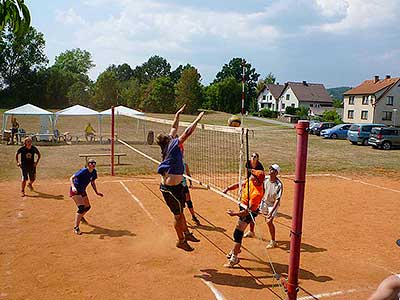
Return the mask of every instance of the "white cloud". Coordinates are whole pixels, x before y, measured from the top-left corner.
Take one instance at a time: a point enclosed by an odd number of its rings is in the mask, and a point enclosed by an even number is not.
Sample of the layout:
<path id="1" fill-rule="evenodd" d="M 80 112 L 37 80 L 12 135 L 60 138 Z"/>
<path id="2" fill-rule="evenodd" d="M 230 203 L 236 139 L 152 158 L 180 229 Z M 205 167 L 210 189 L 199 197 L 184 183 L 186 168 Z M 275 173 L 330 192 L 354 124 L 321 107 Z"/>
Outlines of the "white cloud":
<path id="1" fill-rule="evenodd" d="M 216 12 L 209 10 L 197 10 L 193 8 L 163 4 L 153 1 L 134 1 L 120 0 L 115 3 L 121 8 L 119 14 L 100 21 L 86 22 L 86 26 L 77 28 L 76 35 L 80 41 L 90 43 L 97 47 L 118 47 L 126 50 L 145 49 L 156 51 L 162 50 L 167 51 L 190 51 L 190 42 L 204 38 L 214 38 L 233 41 L 240 40 L 256 42 L 261 37 L 267 37 L 271 42 L 279 36 L 278 30 L 274 26 L 260 24 L 262 17 L 249 14 L 243 14 L 231 12 Z M 57 14 L 59 20 L 66 24 L 83 24 L 83 20 L 72 9 Z M 86 3 L 92 5 L 103 5 L 103 0 L 87 0 Z"/>
<path id="2" fill-rule="evenodd" d="M 65 11 L 59 11 L 61 10 L 56 11 L 56 20 L 61 23 L 67 25 L 83 25 L 86 23 L 82 17 L 77 14 L 73 8 L 71 8 Z"/>
<path id="3" fill-rule="evenodd" d="M 358 30 L 364 30 L 381 28 L 390 24 L 397 26 L 397 22 L 400 16 L 400 4 L 398 0 L 388 0 L 384 1 L 380 0 L 371 0 L 367 1 L 361 0 L 342 0 L 336 2 L 332 0 L 316 0 L 322 15 L 329 16 L 344 14 L 344 16 L 335 22 L 328 22 L 318 26 L 310 27 L 313 29 L 336 33 L 345 33 Z"/>
<path id="4" fill-rule="evenodd" d="M 349 5 L 348 1 L 344 0 L 316 0 L 317 5 L 321 12 L 322 16 L 329 17 L 341 16 L 345 16 L 349 7 Z"/>

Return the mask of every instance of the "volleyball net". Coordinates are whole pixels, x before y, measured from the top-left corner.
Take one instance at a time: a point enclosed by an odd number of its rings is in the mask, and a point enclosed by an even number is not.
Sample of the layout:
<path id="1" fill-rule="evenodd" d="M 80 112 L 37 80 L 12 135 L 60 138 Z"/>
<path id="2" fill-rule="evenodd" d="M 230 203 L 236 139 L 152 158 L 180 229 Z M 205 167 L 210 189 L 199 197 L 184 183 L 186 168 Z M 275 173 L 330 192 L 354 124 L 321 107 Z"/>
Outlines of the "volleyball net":
<path id="1" fill-rule="evenodd" d="M 188 166 L 190 173 L 190 178 L 197 183 L 222 195 L 222 190 L 228 186 L 241 180 L 244 173 L 244 165 L 243 161 L 247 158 L 245 154 L 247 129 L 223 126 L 199 124 L 193 134 L 184 142 L 184 161 Z M 115 129 L 116 143 L 120 143 L 153 163 L 154 171 L 161 158 L 161 153 L 160 148 L 155 141 L 156 136 L 160 133 L 168 134 L 174 121 L 140 115 L 134 116 L 124 116 L 115 112 Z M 182 133 L 191 122 L 179 122 L 178 135 Z M 237 191 L 229 192 L 232 200 L 237 198 Z"/>

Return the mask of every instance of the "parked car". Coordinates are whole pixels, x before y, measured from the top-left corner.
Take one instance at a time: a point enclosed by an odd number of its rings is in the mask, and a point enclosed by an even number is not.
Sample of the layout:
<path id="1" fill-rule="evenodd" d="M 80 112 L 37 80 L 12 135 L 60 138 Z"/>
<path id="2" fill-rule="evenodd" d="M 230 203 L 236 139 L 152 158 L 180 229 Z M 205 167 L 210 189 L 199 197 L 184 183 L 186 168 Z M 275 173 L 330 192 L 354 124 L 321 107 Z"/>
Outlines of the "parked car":
<path id="1" fill-rule="evenodd" d="M 347 134 L 347 140 L 354 145 L 360 143 L 363 145 L 368 145 L 368 141 L 372 128 L 377 127 L 386 127 L 386 125 L 382 124 L 354 124 L 350 126 L 350 127 Z"/>
<path id="2" fill-rule="evenodd" d="M 335 126 L 336 124 L 333 122 L 321 122 L 315 127 L 311 130 L 311 133 L 319 136 L 321 131 L 325 129 L 331 128 Z"/>
<path id="3" fill-rule="evenodd" d="M 320 136 L 325 138 L 340 139 L 346 139 L 348 130 L 352 124 L 339 124 L 329 129 L 325 129 L 320 132 Z"/>
<path id="4" fill-rule="evenodd" d="M 314 134 L 313 131 L 318 125 L 319 127 L 320 122 L 312 122 L 312 123 L 310 122 L 309 128 L 309 132 L 310 134 Z"/>
<path id="5" fill-rule="evenodd" d="M 375 148 L 381 148 L 385 150 L 389 150 L 393 147 L 400 147 L 400 128 L 388 127 L 374 127 L 371 131 L 370 137 L 367 143 Z"/>

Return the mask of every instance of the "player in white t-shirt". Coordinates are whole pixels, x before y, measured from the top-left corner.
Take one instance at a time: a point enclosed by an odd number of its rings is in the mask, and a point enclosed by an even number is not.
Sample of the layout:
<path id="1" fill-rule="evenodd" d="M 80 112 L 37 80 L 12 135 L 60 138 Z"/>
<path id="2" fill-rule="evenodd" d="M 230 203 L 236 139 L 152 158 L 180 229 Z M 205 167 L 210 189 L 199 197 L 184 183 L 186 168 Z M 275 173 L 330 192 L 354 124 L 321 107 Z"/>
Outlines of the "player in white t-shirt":
<path id="1" fill-rule="evenodd" d="M 264 183 L 264 196 L 261 203 L 259 208 L 261 213 L 266 217 L 266 219 L 271 237 L 271 239 L 266 248 L 272 248 L 277 247 L 277 243 L 275 239 L 275 227 L 273 221 L 277 214 L 280 205 L 280 201 L 283 191 L 283 185 L 277 176 L 280 171 L 280 168 L 278 164 L 272 164 L 269 168 L 269 176 L 266 176 Z"/>

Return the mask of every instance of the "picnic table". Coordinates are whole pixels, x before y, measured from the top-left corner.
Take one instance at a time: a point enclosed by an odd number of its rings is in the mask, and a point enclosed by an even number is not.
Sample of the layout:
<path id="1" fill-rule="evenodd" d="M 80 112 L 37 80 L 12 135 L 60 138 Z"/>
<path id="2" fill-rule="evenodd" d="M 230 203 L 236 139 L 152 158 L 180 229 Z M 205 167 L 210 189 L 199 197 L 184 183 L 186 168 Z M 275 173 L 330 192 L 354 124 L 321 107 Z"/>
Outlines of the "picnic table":
<path id="1" fill-rule="evenodd" d="M 85 157 L 86 164 L 88 162 L 89 156 L 90 158 L 97 157 L 110 157 L 111 155 L 111 153 L 88 153 L 84 154 L 79 154 L 79 157 Z M 120 163 L 120 157 L 123 156 L 127 156 L 127 154 L 125 153 L 114 153 L 114 157 L 117 157 L 117 165 L 121 164 Z"/>

